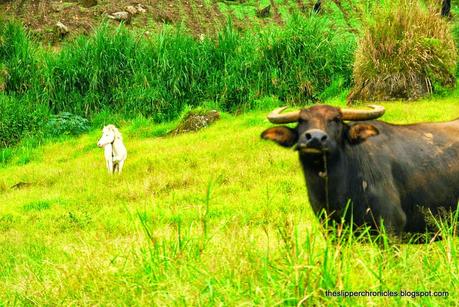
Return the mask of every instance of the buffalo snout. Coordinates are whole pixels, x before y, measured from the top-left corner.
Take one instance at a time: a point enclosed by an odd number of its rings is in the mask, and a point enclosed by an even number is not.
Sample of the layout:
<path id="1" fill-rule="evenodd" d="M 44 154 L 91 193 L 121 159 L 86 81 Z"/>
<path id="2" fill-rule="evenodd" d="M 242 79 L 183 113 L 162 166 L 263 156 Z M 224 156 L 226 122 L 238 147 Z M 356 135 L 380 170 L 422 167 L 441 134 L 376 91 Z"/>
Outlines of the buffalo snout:
<path id="1" fill-rule="evenodd" d="M 325 131 L 318 129 L 310 129 L 305 132 L 301 137 L 299 143 L 299 147 L 302 148 L 306 148 L 317 149 L 321 150 L 326 148 L 327 147 L 328 135 Z"/>

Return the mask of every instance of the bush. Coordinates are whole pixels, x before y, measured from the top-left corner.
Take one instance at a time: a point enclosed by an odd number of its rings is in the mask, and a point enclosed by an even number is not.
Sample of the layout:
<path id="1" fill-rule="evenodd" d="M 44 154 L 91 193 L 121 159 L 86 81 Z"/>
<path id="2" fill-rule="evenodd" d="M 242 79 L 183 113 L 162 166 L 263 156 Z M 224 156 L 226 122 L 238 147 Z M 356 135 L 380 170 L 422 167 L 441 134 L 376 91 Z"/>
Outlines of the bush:
<path id="1" fill-rule="evenodd" d="M 348 98 L 350 101 L 357 100 L 416 99 L 434 92 L 437 88 L 441 90 L 455 86 L 456 54 L 456 49 L 447 21 L 438 14 L 428 10 L 417 1 L 405 0 L 397 0 L 384 5 L 376 6 L 364 26 L 364 32 L 358 43 L 355 60 L 353 75 L 355 84 Z"/>
<path id="2" fill-rule="evenodd" d="M 57 115 L 51 115 L 49 120 L 46 125 L 46 134 L 50 136 L 54 136 L 71 135 L 76 136 L 88 131 L 90 127 L 88 120 L 80 116 L 67 112 L 62 112 Z"/>

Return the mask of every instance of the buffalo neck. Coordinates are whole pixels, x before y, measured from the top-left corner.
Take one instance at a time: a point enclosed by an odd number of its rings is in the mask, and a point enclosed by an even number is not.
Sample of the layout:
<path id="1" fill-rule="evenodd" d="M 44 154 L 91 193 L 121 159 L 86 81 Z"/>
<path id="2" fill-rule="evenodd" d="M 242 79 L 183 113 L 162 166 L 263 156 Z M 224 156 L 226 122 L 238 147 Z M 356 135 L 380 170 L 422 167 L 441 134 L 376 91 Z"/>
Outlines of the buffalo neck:
<path id="1" fill-rule="evenodd" d="M 314 156 L 301 154 L 299 156 L 306 182 L 310 202 L 314 211 L 318 216 L 324 209 L 328 215 L 337 213 L 339 214 L 345 207 L 349 197 L 346 193 L 348 185 L 346 178 L 346 173 L 349 163 L 346 161 L 343 149 L 339 148 L 335 153 L 331 154 Z"/>

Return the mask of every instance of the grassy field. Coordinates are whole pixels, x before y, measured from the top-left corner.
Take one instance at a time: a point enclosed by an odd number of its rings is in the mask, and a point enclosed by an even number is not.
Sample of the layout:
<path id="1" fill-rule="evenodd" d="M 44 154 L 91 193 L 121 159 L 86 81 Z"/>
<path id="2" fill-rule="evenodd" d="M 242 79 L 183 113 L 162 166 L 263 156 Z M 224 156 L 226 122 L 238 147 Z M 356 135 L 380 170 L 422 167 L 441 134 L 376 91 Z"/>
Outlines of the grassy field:
<path id="1" fill-rule="evenodd" d="M 332 234 L 335 240 L 322 234 L 320 225 L 310 209 L 302 175 L 296 153 L 259 139 L 260 132 L 271 125 L 265 119 L 266 110 L 252 112 L 235 117 L 224 114 L 222 120 L 206 130 L 175 137 L 158 136 L 173 127 L 173 123 L 159 125 L 140 119 L 124 123 L 121 128 L 129 154 L 122 176 L 109 176 L 105 171 L 102 150 L 96 147 L 100 132 L 95 130 L 76 139 L 65 139 L 34 148 L 24 147 L 17 151 L 9 163 L 0 167 L 0 305 L 244 305 L 353 304 L 363 306 L 399 303 L 409 305 L 454 305 L 458 303 L 457 290 L 459 275 L 458 240 L 446 234 L 446 240 L 426 245 L 380 245 L 351 236 L 346 232 Z M 387 110 L 384 120 L 396 123 L 448 120 L 459 116 L 459 102 L 455 99 L 438 99 L 412 103 L 383 103 Z M 325 296 L 325 290 L 394 291 L 449 291 L 448 297 L 368 297 L 347 299 Z"/>

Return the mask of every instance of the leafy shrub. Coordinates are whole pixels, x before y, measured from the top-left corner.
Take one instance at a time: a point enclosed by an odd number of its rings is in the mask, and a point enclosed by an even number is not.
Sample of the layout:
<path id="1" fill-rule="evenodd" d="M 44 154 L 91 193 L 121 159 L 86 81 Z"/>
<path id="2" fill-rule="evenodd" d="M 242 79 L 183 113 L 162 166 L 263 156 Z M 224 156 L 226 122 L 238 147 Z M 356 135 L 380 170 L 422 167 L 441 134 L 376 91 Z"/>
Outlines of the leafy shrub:
<path id="1" fill-rule="evenodd" d="M 67 112 L 62 112 L 56 115 L 51 115 L 46 125 L 46 134 L 51 136 L 55 136 L 70 135 L 76 136 L 83 133 L 88 131 L 90 127 L 88 120 L 80 116 Z"/>
<path id="2" fill-rule="evenodd" d="M 383 100 L 395 98 L 414 99 L 424 96 L 436 90 L 435 85 L 439 85 L 443 89 L 455 86 L 456 48 L 447 21 L 440 17 L 438 13 L 431 12 L 417 1 L 405 0 L 397 0 L 384 5 L 376 6 L 364 26 L 364 32 L 358 43 L 353 73 L 355 84 L 348 100 Z"/>

